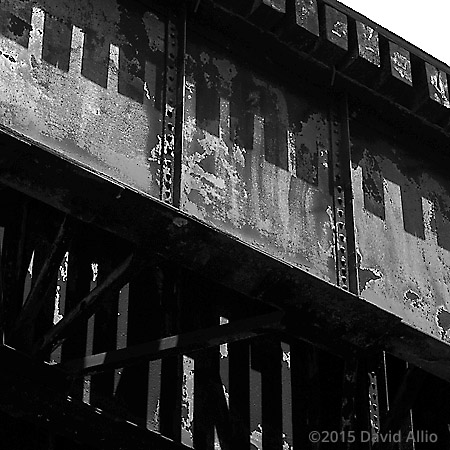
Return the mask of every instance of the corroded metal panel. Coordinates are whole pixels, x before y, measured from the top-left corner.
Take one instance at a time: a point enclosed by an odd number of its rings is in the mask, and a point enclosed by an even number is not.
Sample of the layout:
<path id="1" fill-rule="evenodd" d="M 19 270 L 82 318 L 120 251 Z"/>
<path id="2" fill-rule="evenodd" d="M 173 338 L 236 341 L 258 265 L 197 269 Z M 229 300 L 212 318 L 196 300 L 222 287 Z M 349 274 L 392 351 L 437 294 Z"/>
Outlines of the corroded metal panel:
<path id="1" fill-rule="evenodd" d="M 188 44 L 186 82 L 184 140 L 182 168 L 181 208 L 186 212 L 222 230 L 263 251 L 332 282 L 336 282 L 333 230 L 332 198 L 329 179 L 330 127 L 326 100 L 320 92 L 305 92 L 298 87 L 289 89 L 259 74 L 252 72 L 244 65 L 226 57 L 219 50 L 209 49 L 192 41 Z"/>
<path id="2" fill-rule="evenodd" d="M 55 152 L 118 181 L 154 196 L 159 196 L 159 166 L 162 129 L 163 91 L 165 22 L 141 6 L 128 1 L 105 0 L 101 1 L 85 0 L 7 0 L 0 3 L 0 126 L 50 148 Z"/>
<path id="3" fill-rule="evenodd" d="M 400 317 L 407 323 L 420 330 L 446 342 L 450 342 L 450 253 L 450 183 L 422 160 L 416 159 L 406 147 L 365 126 L 352 124 L 352 175 L 359 284 L 360 293 L 363 298 Z"/>

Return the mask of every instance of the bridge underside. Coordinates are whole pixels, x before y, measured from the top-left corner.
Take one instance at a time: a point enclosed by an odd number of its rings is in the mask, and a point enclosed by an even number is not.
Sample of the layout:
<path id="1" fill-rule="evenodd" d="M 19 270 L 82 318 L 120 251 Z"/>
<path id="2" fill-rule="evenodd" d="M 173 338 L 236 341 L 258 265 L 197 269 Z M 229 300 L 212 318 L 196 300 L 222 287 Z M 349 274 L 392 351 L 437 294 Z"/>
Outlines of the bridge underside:
<path id="1" fill-rule="evenodd" d="M 386 431 L 411 430 L 411 409 L 415 428 L 438 434 L 440 441 L 448 440 L 446 402 L 449 384 L 410 364 L 428 362 L 427 370 L 443 379 L 449 379 L 445 345 L 402 323 L 399 319 L 345 291 L 249 247 L 168 206 L 103 179 L 30 144 L 3 133 L 1 147 L 2 308 L 5 346 L 1 349 L 3 390 L 0 399 L 5 442 L 20 442 L 23 448 L 67 448 L 68 443 L 96 448 L 185 448 L 191 445 L 205 446 L 217 439 L 224 445 L 245 445 L 258 439 L 258 423 L 264 431 L 262 440 L 271 448 L 281 448 L 283 434 L 287 443 L 307 443 L 309 430 L 374 430 L 379 427 Z M 32 429 L 29 436 L 18 430 Z"/>
<path id="2" fill-rule="evenodd" d="M 247 11 L 240 1 L 187 2 L 187 9 L 157 1 L 137 2 L 101 39 L 82 20 L 92 20 L 73 10 L 73 28 L 58 16 L 58 2 L 47 1 L 42 8 L 28 5 L 11 11 L 10 26 L 24 23 L 21 36 L 0 28 L 2 43 L 19 54 L 16 60 L 8 54 L 6 77 L 25 84 L 29 98 L 15 109 L 13 97 L 0 124 L 0 384 L 0 438 L 6 449 L 81 449 L 240 449 L 277 450 L 324 447 L 342 440 L 347 448 L 378 449 L 377 440 L 396 434 L 399 440 L 386 448 L 422 450 L 436 439 L 440 448 L 450 445 L 450 322 L 446 304 L 450 214 L 450 188 L 447 181 L 448 95 L 445 73 L 423 54 L 410 56 L 386 30 L 379 43 L 369 22 L 330 0 L 308 10 L 312 17 L 290 16 L 308 1 L 255 1 Z M 142 49 L 138 36 L 146 22 L 150 49 Z M 68 89 L 66 101 L 81 100 L 66 109 L 57 83 Z M 24 10 L 43 39 L 27 30 Z M 107 55 L 98 61 L 90 45 Z M 50 98 L 53 116 L 44 120 Z M 38 41 L 42 60 L 34 58 Z M 340 33 L 348 18 L 348 33 Z"/>

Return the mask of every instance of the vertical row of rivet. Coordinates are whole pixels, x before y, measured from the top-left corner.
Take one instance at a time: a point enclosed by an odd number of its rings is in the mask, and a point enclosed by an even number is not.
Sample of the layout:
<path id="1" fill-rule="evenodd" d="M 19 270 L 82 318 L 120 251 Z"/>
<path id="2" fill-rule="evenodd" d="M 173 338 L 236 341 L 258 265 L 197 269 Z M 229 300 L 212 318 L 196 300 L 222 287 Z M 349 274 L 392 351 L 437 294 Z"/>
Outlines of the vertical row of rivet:
<path id="1" fill-rule="evenodd" d="M 351 174 L 351 143 L 348 100 L 346 95 L 341 95 L 337 97 L 336 109 L 332 111 L 331 123 L 332 131 L 334 190 L 334 197 L 337 234 L 337 263 L 339 272 L 338 279 L 341 287 L 347 289 L 355 295 L 359 295 L 358 271 L 356 257 L 356 243 L 353 207 L 353 192 Z M 369 430 L 372 444 L 377 442 L 380 431 L 380 411 L 379 384 L 384 382 L 380 368 L 384 366 L 384 361 L 374 365 L 372 360 L 372 368 L 366 367 L 368 377 L 365 382 L 367 387 Z"/>
<path id="2" fill-rule="evenodd" d="M 342 167 L 342 160 L 340 152 L 341 142 L 341 121 L 337 109 L 332 107 L 330 113 L 330 137 L 332 169 L 331 172 L 333 179 L 332 185 L 333 191 L 333 200 L 334 216 L 336 231 L 336 259 L 337 281 L 338 286 L 347 290 L 349 289 L 348 274 L 349 269 L 348 264 L 347 234 L 345 200 L 344 179 Z"/>
<path id="3" fill-rule="evenodd" d="M 369 385 L 368 389 L 369 411 L 369 422 L 371 437 L 371 442 L 374 443 L 378 441 L 378 437 L 380 430 L 380 411 L 378 390 L 378 386 L 377 375 L 375 371 L 368 372 L 368 379 Z"/>
<path id="4" fill-rule="evenodd" d="M 163 140 L 161 164 L 161 200 L 167 203 L 173 204 L 174 161 L 175 157 L 175 126 L 177 98 L 178 66 L 178 35 L 176 23 L 168 19 L 166 31 L 166 68 L 163 125 Z"/>

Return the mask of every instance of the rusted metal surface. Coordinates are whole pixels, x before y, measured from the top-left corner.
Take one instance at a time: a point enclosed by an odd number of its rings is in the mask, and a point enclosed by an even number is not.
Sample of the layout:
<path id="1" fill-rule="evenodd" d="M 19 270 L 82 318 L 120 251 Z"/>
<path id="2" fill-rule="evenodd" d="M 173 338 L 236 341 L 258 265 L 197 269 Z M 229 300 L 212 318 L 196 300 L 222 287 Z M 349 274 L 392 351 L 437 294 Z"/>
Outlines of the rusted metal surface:
<path id="1" fill-rule="evenodd" d="M 403 82 L 411 86 L 413 82 L 412 77 L 411 65 L 410 56 L 410 52 L 402 47 L 395 43 L 389 42 L 389 52 L 391 73 L 394 77 Z"/>
<path id="2" fill-rule="evenodd" d="M 425 64 L 427 77 L 429 93 L 429 97 L 435 101 L 435 102 L 439 103 L 448 109 L 450 107 L 449 94 L 448 87 L 447 74 L 428 63 Z"/>
<path id="3" fill-rule="evenodd" d="M 372 64 L 379 67 L 380 65 L 379 37 L 378 33 L 375 29 L 370 26 L 363 23 L 357 21 L 356 26 L 358 41 L 358 55 L 366 60 Z"/>
<path id="4" fill-rule="evenodd" d="M 347 16 L 329 5 L 325 5 L 325 38 L 332 43 L 343 50 L 348 50 L 348 29 Z"/>
<path id="5" fill-rule="evenodd" d="M 252 73 L 246 66 L 228 58 L 219 51 L 205 48 L 192 41 L 188 47 L 186 87 L 181 209 L 221 230 L 229 233 L 258 249 L 311 272 L 327 280 L 335 281 L 332 203 L 329 184 L 328 150 L 330 145 L 326 101 L 318 91 L 316 99 L 304 92 L 288 90 L 256 73 Z"/>
<path id="6" fill-rule="evenodd" d="M 175 123 L 177 100 L 178 69 L 177 65 L 178 47 L 178 30 L 176 25 L 171 19 L 168 23 L 166 35 L 167 46 L 166 59 L 166 80 L 164 100 L 164 135 L 161 160 L 162 165 L 161 170 L 161 199 L 169 204 L 173 203 L 174 192 L 173 191 L 175 171 Z"/>
<path id="7" fill-rule="evenodd" d="M 353 379 L 342 385 L 352 371 L 343 371 L 343 360 L 312 347 L 308 353 L 295 337 L 305 337 L 311 341 L 335 342 L 341 351 L 349 350 L 349 341 L 365 349 L 373 344 L 381 345 L 396 332 L 404 333 L 405 327 L 395 327 L 387 313 L 381 317 L 379 308 L 329 284 L 258 252 L 161 203 L 130 192 L 124 192 L 121 200 L 131 209 L 117 211 L 118 218 L 129 222 L 123 233 L 129 237 L 136 234 L 136 227 L 141 219 L 141 234 L 150 240 L 136 242 L 151 259 L 169 258 L 167 280 L 153 268 L 129 284 L 128 315 L 125 345 L 138 345 L 154 334 L 159 339 L 181 319 L 186 332 L 197 329 L 197 315 L 210 309 L 217 326 L 219 313 L 231 318 L 230 324 L 237 323 L 236 318 L 263 307 L 263 302 L 276 303 L 288 312 L 283 336 L 290 344 L 280 346 L 280 336 L 269 335 L 266 342 L 251 343 L 251 369 L 248 363 L 248 342 L 230 344 L 230 369 L 229 384 L 220 365 L 224 351 L 215 347 L 212 354 L 201 350 L 191 359 L 182 355 L 184 373 L 180 378 L 176 360 L 163 371 L 164 361 L 151 366 L 143 364 L 120 370 L 115 388 L 111 389 L 114 373 L 109 371 L 106 386 L 96 375 L 82 385 L 84 392 L 73 383 L 74 400 L 71 404 L 61 392 L 40 393 L 36 379 L 26 383 L 5 379 L 28 394 L 27 399 L 0 391 L 0 407 L 21 412 L 27 420 L 41 422 L 49 418 L 52 429 L 72 436 L 77 431 L 79 440 L 104 448 L 98 437 L 114 436 L 112 447 L 121 446 L 130 428 L 123 424 L 126 417 L 133 425 L 132 444 L 139 448 L 136 439 L 167 443 L 167 449 L 177 445 L 145 430 L 149 429 L 188 445 L 195 442 L 221 443 L 222 448 L 234 445 L 248 448 L 249 442 L 263 450 L 307 444 L 308 432 L 317 429 L 323 430 L 338 429 L 342 424 L 343 401 L 352 401 Z M 90 284 L 91 288 L 112 268 L 111 253 L 107 260 L 92 252 L 91 245 L 85 244 L 90 254 L 77 269 L 77 254 L 90 233 L 83 233 L 76 246 L 69 249 L 66 309 L 59 304 L 58 311 L 68 318 L 82 296 L 76 295 Z M 78 329 L 74 339 L 86 338 L 89 351 L 108 351 L 99 347 L 98 334 L 112 326 L 114 331 L 101 345 L 113 346 L 120 330 L 117 318 L 101 314 L 85 328 Z M 105 207 L 117 205 L 116 195 L 107 189 L 118 188 L 88 175 L 86 182 L 92 191 L 103 194 Z M 369 408 L 367 392 L 355 391 L 355 404 Z M 422 357 L 445 359 L 447 355 L 440 347 L 432 354 L 422 348 Z M 174 264 L 181 264 L 196 272 L 183 270 L 184 283 L 175 278 Z M 87 272 L 79 291 L 73 291 L 80 269 Z M 118 297 L 111 295 L 110 311 L 116 311 Z M 427 346 L 427 335 L 418 332 L 417 341 Z M 92 437 L 94 424 L 108 430 Z M 251 302 L 236 290 L 257 297 L 259 302 Z M 163 307 L 161 294 L 176 298 Z M 106 249 L 115 248 L 115 241 L 105 239 Z M 29 411 L 44 410 L 43 418 L 37 418 Z M 162 230 L 171 237 L 166 242 L 158 238 Z M 231 286 L 231 291 L 215 285 L 215 281 Z M 87 353 L 85 345 L 81 349 L 81 357 Z M 40 271 L 32 271 L 32 281 Z M 52 166 L 41 160 L 43 168 Z M 67 358 L 64 342 L 62 354 Z M 50 397 L 53 410 L 46 402 Z M 108 412 L 114 414 L 114 419 L 109 419 Z M 102 193 L 101 183 L 107 184 Z"/>
<path id="8" fill-rule="evenodd" d="M 161 96 L 165 69 L 165 23 L 157 16 L 136 3 L 110 1 L 101 3 L 88 0 L 66 1 L 43 0 L 38 2 L 30 1 L 7 1 L 1 3 L 0 46 L 0 125 L 50 147 L 52 151 L 114 179 L 159 198 L 159 167 L 163 133 L 162 118 L 163 105 Z"/>
<path id="9" fill-rule="evenodd" d="M 0 246 L 2 269 L 2 327 L 9 329 L 21 316 L 36 323 L 35 348 L 56 350 L 37 355 L 62 366 L 80 358 L 91 363 L 72 384 L 44 382 L 49 371 L 0 346 L 0 356 L 13 364 L 0 370 L 0 381 L 12 389 L 0 389 L 0 409 L 100 448 L 219 448 L 288 449 L 311 446 L 307 434 L 313 430 L 367 431 L 374 442 L 388 422 L 380 372 L 361 363 L 369 350 L 379 355 L 383 347 L 450 381 L 450 309 L 448 305 L 450 183 L 414 153 L 424 151 L 355 122 L 349 130 L 348 89 L 352 98 L 350 113 L 361 120 L 363 113 L 355 106 L 361 85 L 379 88 L 407 115 L 431 115 L 433 123 L 445 124 L 449 103 L 446 68 L 420 59 L 413 51 L 331 1 L 249 1 L 243 17 L 227 14 L 209 19 L 238 23 L 226 36 L 243 26 L 258 44 L 238 54 L 239 33 L 219 49 L 205 24 L 188 37 L 186 82 L 181 62 L 183 29 L 173 17 L 163 19 L 129 3 L 76 1 L 2 2 L 0 43 L 8 50 L 0 55 L 5 75 L 0 74 L 0 86 L 12 82 L 0 95 L 3 126 L 35 146 L 18 143 L 10 135 L 0 138 L 0 182 L 86 222 L 68 245 L 58 246 L 54 257 L 38 239 L 48 220 L 42 204 L 38 232 L 34 228 L 32 201 L 0 188 Z M 413 400 L 399 382 L 397 415 L 408 420 L 392 429 L 413 430 Z M 260 339 L 252 339 L 273 307 L 285 313 L 280 325 Z M 124 257 L 138 249 L 149 265 L 139 275 Z M 214 1 L 194 2 L 200 20 Z M 435 429 L 448 438 L 449 411 Z M 284 46 L 291 58 L 279 68 L 277 50 Z M 85 118 L 93 104 L 98 105 L 100 118 Z M 175 109 L 185 101 L 184 117 Z M 181 205 L 178 209 L 178 184 L 181 188 Z M 37 300 L 23 307 L 25 297 Z M 224 4 L 239 9 L 239 1 Z M 419 385 L 412 392 L 420 398 Z M 309 72 L 309 82 L 300 72 Z"/>
<path id="10" fill-rule="evenodd" d="M 450 314 L 448 304 L 450 297 L 448 276 L 450 260 L 449 232 L 450 188 L 448 181 L 419 159 L 408 155 L 408 150 L 402 144 L 367 127 L 354 123 L 352 129 L 352 173 L 359 282 L 360 292 L 362 297 L 397 316 L 410 325 L 445 342 L 450 342 L 449 329 Z"/>

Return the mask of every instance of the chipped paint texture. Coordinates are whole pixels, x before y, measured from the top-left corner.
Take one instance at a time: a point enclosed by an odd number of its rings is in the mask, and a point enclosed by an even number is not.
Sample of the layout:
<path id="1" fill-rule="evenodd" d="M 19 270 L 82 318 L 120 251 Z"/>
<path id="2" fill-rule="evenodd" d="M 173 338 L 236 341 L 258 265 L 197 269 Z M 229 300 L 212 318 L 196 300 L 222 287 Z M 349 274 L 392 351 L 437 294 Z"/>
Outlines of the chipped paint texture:
<path id="1" fill-rule="evenodd" d="M 63 317 L 63 310 L 62 312 L 63 305 L 61 301 L 61 296 L 65 294 L 63 292 L 65 289 L 65 283 L 67 282 L 68 268 L 68 262 L 69 254 L 67 251 L 64 256 L 63 260 L 59 268 L 56 288 L 54 309 L 53 324 L 58 323 Z"/>
<path id="2" fill-rule="evenodd" d="M 318 9 L 316 0 L 295 0 L 296 16 L 296 24 L 306 29 L 317 36 L 319 36 Z"/>
<path id="3" fill-rule="evenodd" d="M 332 33 L 341 38 L 347 35 L 347 25 L 345 22 L 337 21 L 334 24 L 332 30 L 331 28 L 331 33 Z"/>
<path id="4" fill-rule="evenodd" d="M 348 31 L 347 16 L 328 5 L 325 5 L 326 23 L 326 37 L 329 41 L 338 46 L 344 50 L 347 50 L 348 44 Z"/>
<path id="5" fill-rule="evenodd" d="M 158 88 L 162 82 L 164 24 L 151 13 L 131 12 L 115 1 L 68 0 L 12 1 L 0 3 L 0 15 L 8 15 L 24 22 L 22 35 L 14 35 L 11 24 L 1 22 L 0 31 L 0 125 L 26 136 L 39 144 L 49 147 L 55 152 L 95 171 L 152 195 L 158 195 L 158 158 L 161 142 L 161 112 Z M 145 54 L 128 39 L 134 35 L 147 37 Z M 22 38 L 26 30 L 28 39 Z"/>
<path id="6" fill-rule="evenodd" d="M 390 53 L 391 67 L 391 72 L 393 76 L 402 81 L 412 86 L 412 74 L 410 57 L 410 53 L 406 50 L 391 42 L 389 42 Z"/>
<path id="7" fill-rule="evenodd" d="M 262 450 L 262 428 L 260 424 L 258 424 L 256 429 L 251 432 L 250 439 L 251 448 L 253 449 Z"/>
<path id="8" fill-rule="evenodd" d="M 181 428 L 181 441 L 184 445 L 193 446 L 193 437 L 194 397 L 194 360 L 186 356 L 183 356 L 183 373 L 182 396 Z"/>
<path id="9" fill-rule="evenodd" d="M 311 106 L 311 100 L 292 94 L 213 52 L 201 51 L 192 44 L 189 50 L 187 66 L 181 208 L 186 212 L 223 230 L 232 234 L 247 243 L 285 261 L 308 270 L 327 280 L 335 281 L 335 268 L 333 250 L 333 225 L 329 213 L 331 202 L 328 180 L 328 130 L 324 112 L 319 105 Z"/>
<path id="10" fill-rule="evenodd" d="M 356 25 L 357 29 L 358 43 L 358 47 L 359 55 L 368 61 L 379 67 L 380 67 L 380 59 L 379 42 L 378 33 L 374 29 L 367 25 L 357 21 Z"/>
<path id="11" fill-rule="evenodd" d="M 449 94 L 448 89 L 447 76 L 444 72 L 439 70 L 433 66 L 428 63 L 425 63 L 429 92 L 430 98 L 441 104 L 447 108 L 450 108 Z"/>
<path id="12" fill-rule="evenodd" d="M 377 133 L 355 124 L 352 131 L 352 171 L 359 283 L 361 297 L 400 317 L 407 323 L 425 332 L 450 343 L 450 312 L 450 185 L 444 178 L 421 169 L 423 163 L 408 155 L 407 150 Z"/>

